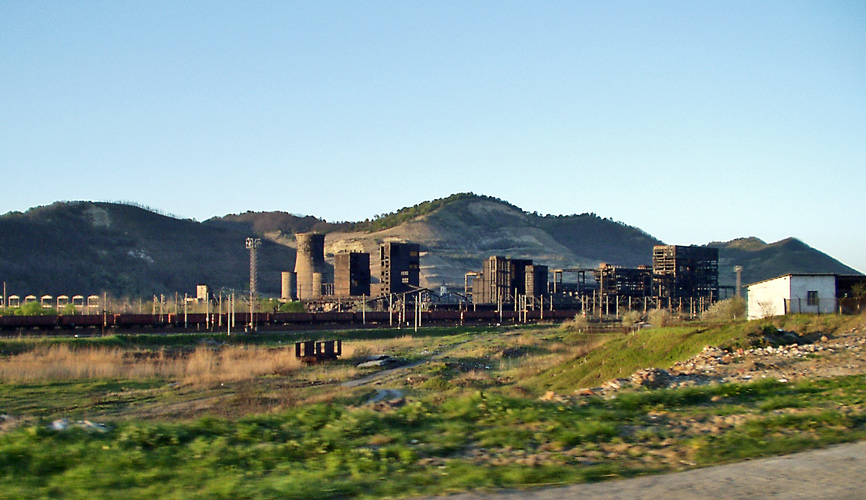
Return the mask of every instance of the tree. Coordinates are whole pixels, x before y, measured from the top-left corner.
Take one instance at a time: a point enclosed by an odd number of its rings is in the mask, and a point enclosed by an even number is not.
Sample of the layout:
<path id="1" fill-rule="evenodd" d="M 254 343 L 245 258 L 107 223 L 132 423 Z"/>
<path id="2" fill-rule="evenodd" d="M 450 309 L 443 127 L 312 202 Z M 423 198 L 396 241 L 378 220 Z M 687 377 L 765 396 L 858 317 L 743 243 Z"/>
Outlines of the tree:
<path id="1" fill-rule="evenodd" d="M 289 302 L 281 303 L 279 307 L 279 312 L 305 312 L 305 308 L 303 303 L 299 301 Z"/>
<path id="2" fill-rule="evenodd" d="M 14 315 L 23 316 L 54 315 L 58 314 L 54 308 L 44 308 L 38 301 L 35 301 L 24 304 L 15 310 Z"/>

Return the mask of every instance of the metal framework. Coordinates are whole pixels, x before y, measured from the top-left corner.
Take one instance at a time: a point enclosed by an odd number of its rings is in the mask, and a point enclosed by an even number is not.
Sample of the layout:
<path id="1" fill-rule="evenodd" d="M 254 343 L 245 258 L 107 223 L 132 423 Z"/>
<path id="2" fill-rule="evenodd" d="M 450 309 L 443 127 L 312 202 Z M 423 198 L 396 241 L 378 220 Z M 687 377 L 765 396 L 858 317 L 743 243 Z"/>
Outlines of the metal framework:
<path id="1" fill-rule="evenodd" d="M 256 306 L 255 308 L 257 293 L 257 249 L 261 244 L 262 242 L 260 238 L 246 238 L 246 247 L 250 253 L 250 322 L 249 327 L 251 332 L 255 327 L 254 317 Z"/>

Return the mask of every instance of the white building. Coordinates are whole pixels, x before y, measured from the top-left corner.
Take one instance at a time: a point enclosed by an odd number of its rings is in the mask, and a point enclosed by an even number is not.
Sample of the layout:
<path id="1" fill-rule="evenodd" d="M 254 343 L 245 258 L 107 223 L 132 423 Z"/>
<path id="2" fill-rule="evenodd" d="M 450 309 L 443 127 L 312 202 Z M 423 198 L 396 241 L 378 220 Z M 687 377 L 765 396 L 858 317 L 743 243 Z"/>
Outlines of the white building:
<path id="1" fill-rule="evenodd" d="M 833 274 L 790 274 L 748 285 L 748 316 L 749 320 L 792 313 L 834 313 L 838 311 L 838 300 L 840 287 L 851 287 L 848 283 L 853 278 L 858 281 L 863 279 L 862 275 L 858 277 L 841 276 Z"/>

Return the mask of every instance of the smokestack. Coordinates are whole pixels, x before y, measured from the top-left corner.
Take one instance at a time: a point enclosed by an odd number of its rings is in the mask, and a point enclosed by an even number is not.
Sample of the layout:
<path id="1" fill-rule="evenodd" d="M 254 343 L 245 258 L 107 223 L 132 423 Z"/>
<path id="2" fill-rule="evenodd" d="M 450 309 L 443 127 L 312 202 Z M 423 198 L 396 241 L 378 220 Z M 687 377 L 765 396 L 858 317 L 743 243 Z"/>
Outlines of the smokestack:
<path id="1" fill-rule="evenodd" d="M 316 299 L 320 299 L 322 296 L 323 274 L 319 272 L 314 272 L 312 276 L 312 293 L 311 298 Z"/>
<path id="2" fill-rule="evenodd" d="M 324 274 L 325 270 L 324 253 L 324 245 L 325 235 L 316 233 L 296 233 L 297 249 L 297 253 L 295 269 L 297 280 L 297 295 L 299 299 L 304 300 L 313 298 L 317 298 L 321 296 L 321 285 L 317 292 L 313 285 L 313 277 L 314 273 Z"/>
<path id="3" fill-rule="evenodd" d="M 290 271 L 283 271 L 281 274 L 281 299 L 285 301 L 290 301 L 295 300 L 296 296 L 296 288 L 295 290 L 296 277 L 295 273 Z"/>
<path id="4" fill-rule="evenodd" d="M 736 275 L 736 296 L 741 298 L 742 277 L 742 273 L 743 267 L 738 265 L 734 268 Z"/>

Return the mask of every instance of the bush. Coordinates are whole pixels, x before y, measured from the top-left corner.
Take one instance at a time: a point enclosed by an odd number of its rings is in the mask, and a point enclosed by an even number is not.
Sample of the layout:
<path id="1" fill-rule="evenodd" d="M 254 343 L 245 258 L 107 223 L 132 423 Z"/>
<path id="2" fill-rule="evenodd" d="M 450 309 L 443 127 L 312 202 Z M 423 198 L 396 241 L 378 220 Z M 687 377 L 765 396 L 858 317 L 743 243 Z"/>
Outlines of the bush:
<path id="1" fill-rule="evenodd" d="M 299 301 L 293 301 L 291 302 L 285 302 L 280 304 L 278 311 L 281 312 L 288 312 L 295 313 L 306 312 L 305 308 L 303 303 Z"/>
<path id="2" fill-rule="evenodd" d="M 638 311 L 631 310 L 622 315 L 622 325 L 625 327 L 633 327 L 636 323 L 640 321 L 642 314 Z"/>
<path id="3" fill-rule="evenodd" d="M 661 327 L 670 326 L 674 324 L 674 316 L 669 310 L 665 309 L 654 309 L 648 312 L 648 320 L 650 324 L 654 327 Z"/>
<path id="4" fill-rule="evenodd" d="M 745 318 L 746 312 L 746 301 L 741 297 L 734 297 L 714 303 L 707 311 L 702 314 L 702 319 L 724 321 L 736 320 Z"/>
<path id="5" fill-rule="evenodd" d="M 56 315 L 57 311 L 52 308 L 43 308 L 39 301 L 34 301 L 22 305 L 17 308 L 8 308 L 7 312 L 13 315 L 20 316 Z"/>
<path id="6" fill-rule="evenodd" d="M 573 319 L 564 321 L 560 328 L 564 331 L 573 331 L 582 332 L 589 327 L 589 321 L 586 317 L 581 314 L 576 314 Z"/>

